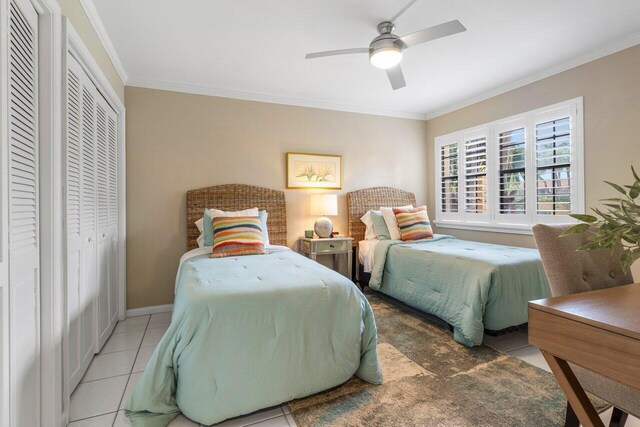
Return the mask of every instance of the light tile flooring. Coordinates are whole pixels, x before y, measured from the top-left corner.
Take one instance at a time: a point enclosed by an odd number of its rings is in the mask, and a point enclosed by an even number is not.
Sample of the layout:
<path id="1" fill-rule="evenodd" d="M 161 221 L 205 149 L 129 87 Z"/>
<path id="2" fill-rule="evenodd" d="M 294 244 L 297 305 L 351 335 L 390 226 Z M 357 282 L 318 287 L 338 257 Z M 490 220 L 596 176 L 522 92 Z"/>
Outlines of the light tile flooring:
<path id="1" fill-rule="evenodd" d="M 133 317 L 119 323 L 100 353 L 96 355 L 80 384 L 71 397 L 70 421 L 69 427 L 113 427 L 130 426 L 129 422 L 123 411 L 123 407 L 162 336 L 168 327 L 171 316 L 169 312 L 147 316 Z M 519 331 L 497 337 L 485 336 L 485 343 L 494 348 L 512 355 L 545 370 L 549 369 L 539 350 L 528 344 L 526 331 Z M 245 426 L 266 427 L 283 427 L 296 426 L 287 406 L 283 406 L 271 408 L 221 423 L 216 427 L 241 427 Z M 171 423 L 172 427 L 199 426 L 181 415 Z M 640 420 L 630 416 L 627 422 L 627 427 L 640 427 Z M 611 415 L 611 409 L 600 415 L 607 424 Z"/>
<path id="2" fill-rule="evenodd" d="M 129 420 L 124 414 L 123 408 L 157 345 L 170 324 L 171 313 L 162 313 L 149 316 L 133 317 L 119 323 L 100 353 L 95 356 L 80 384 L 71 396 L 70 421 L 69 427 L 113 427 L 130 426 Z M 268 427 L 288 427 L 296 425 L 286 405 L 284 405 L 223 422 L 215 427 L 240 427 L 245 426 Z M 182 415 L 169 424 L 173 427 L 200 426 Z"/>

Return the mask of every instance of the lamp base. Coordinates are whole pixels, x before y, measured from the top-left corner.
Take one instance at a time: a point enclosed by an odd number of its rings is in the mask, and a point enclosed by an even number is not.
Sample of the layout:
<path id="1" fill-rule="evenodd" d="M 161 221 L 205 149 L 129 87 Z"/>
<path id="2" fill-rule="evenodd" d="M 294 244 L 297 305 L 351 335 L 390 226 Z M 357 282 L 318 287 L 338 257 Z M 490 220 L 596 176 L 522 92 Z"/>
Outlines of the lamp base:
<path id="1" fill-rule="evenodd" d="M 314 230 L 320 238 L 326 238 L 331 237 L 333 230 L 333 223 L 329 218 L 322 216 L 316 220 L 314 226 Z"/>

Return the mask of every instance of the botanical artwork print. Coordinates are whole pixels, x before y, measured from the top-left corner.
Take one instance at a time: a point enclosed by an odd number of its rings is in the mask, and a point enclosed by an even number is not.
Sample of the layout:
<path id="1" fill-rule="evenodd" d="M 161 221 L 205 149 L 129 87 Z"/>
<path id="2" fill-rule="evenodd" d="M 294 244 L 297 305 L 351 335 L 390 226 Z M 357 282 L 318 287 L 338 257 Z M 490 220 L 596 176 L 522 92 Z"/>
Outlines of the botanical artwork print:
<path id="1" fill-rule="evenodd" d="M 287 175 L 287 188 L 292 189 L 342 189 L 342 159 L 340 155 L 317 154 L 295 153 L 287 153 L 286 157 Z"/>
<path id="2" fill-rule="evenodd" d="M 301 183 L 304 182 L 317 182 L 334 183 L 336 180 L 336 164 L 327 162 L 318 162 L 296 161 L 294 163 L 294 174 L 295 182 Z"/>

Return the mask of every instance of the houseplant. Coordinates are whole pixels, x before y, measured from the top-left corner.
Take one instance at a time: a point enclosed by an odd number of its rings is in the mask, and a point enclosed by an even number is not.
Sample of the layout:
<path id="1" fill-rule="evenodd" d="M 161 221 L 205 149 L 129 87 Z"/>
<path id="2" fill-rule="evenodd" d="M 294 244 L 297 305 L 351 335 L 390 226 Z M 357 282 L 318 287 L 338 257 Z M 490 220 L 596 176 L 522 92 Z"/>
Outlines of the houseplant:
<path id="1" fill-rule="evenodd" d="M 623 269 L 628 272 L 630 267 L 640 256 L 640 205 L 638 204 L 640 195 L 640 177 L 632 165 L 631 169 L 635 182 L 631 185 L 620 185 L 606 181 L 604 181 L 618 192 L 621 196 L 601 200 L 603 206 L 599 208 L 592 208 L 595 215 L 579 214 L 570 214 L 574 218 L 581 222 L 572 227 L 561 235 L 564 236 L 585 233 L 590 233 L 588 242 L 579 249 L 585 251 L 603 249 L 609 249 L 613 250 L 622 244 L 623 248 L 620 255 L 620 261 Z"/>

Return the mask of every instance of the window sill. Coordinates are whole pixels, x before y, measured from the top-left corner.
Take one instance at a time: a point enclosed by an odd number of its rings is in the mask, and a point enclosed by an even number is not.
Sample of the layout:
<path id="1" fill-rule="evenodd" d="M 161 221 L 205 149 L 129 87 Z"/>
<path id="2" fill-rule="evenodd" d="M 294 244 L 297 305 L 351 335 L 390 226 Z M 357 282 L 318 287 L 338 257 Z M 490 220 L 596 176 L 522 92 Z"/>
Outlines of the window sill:
<path id="1" fill-rule="evenodd" d="M 449 229 L 455 229 L 472 231 L 491 232 L 526 235 L 533 235 L 532 228 L 530 225 L 500 224 L 465 223 L 461 222 L 441 220 L 437 220 L 433 222 L 438 228 Z"/>

